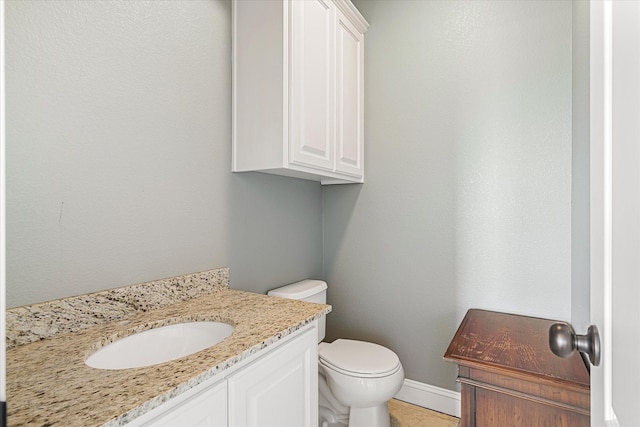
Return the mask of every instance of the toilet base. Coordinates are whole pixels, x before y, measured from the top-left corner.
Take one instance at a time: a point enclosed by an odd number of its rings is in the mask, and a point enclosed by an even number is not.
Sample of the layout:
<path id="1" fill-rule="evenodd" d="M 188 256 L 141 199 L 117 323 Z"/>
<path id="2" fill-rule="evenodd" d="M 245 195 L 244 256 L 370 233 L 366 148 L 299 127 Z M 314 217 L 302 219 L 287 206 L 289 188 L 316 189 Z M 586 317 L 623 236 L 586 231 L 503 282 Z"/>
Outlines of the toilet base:
<path id="1" fill-rule="evenodd" d="M 347 420 L 342 419 L 342 417 L 338 418 L 331 411 L 326 408 L 320 408 L 320 414 L 319 427 L 390 427 L 390 416 L 386 401 L 384 404 L 373 407 L 361 408 L 351 408 L 349 416 Z"/>
<path id="2" fill-rule="evenodd" d="M 319 427 L 348 427 L 348 415 L 341 414 L 337 414 L 330 408 L 319 406 Z"/>
<path id="3" fill-rule="evenodd" d="M 376 406 L 360 408 L 356 407 L 351 407 L 349 417 L 349 427 L 390 427 L 390 415 L 388 409 L 387 402 Z"/>

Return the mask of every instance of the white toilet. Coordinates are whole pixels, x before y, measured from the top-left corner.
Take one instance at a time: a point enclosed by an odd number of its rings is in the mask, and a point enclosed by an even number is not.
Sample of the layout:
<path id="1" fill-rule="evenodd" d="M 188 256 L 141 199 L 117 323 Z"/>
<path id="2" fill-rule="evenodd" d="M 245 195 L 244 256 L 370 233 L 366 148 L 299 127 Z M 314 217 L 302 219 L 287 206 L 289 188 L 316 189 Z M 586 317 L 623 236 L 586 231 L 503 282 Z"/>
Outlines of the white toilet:
<path id="1" fill-rule="evenodd" d="M 401 389 L 404 378 L 404 370 L 396 354 L 383 346 L 367 342 L 343 339 L 339 339 L 331 343 L 320 342 L 325 338 L 326 319 L 323 317 L 319 322 L 318 338 L 319 346 L 319 427 L 390 427 L 390 417 L 386 403 Z M 325 304 L 327 283 L 317 280 L 305 280 L 269 291 L 267 295 Z"/>

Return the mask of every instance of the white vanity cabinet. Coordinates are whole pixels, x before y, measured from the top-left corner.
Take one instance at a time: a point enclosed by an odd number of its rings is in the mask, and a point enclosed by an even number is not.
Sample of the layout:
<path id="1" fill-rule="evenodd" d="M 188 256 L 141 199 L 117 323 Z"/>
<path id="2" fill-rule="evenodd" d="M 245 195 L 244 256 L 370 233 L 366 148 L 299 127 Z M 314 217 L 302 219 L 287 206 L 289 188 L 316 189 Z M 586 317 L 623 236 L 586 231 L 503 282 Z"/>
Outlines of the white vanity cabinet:
<path id="1" fill-rule="evenodd" d="M 293 426 L 306 427 L 317 426 L 318 418 L 317 321 L 281 340 L 206 381 L 168 401 L 160 406 L 127 424 L 128 427 L 248 427 Z"/>
<path id="2" fill-rule="evenodd" d="M 318 375 L 317 334 L 315 330 L 286 345 L 269 353 L 251 365 L 230 376 L 228 380 L 229 418 L 229 426 L 238 427 L 279 427 L 288 426 L 305 427 L 318 426 Z"/>
<path id="3" fill-rule="evenodd" d="M 227 382 L 223 380 L 217 384 L 210 386 L 187 397 L 175 398 L 180 400 L 171 408 L 163 411 L 163 406 L 159 407 L 162 413 L 158 414 L 154 419 L 146 423 L 137 425 L 160 427 L 176 427 L 180 426 L 191 427 L 227 427 Z"/>
<path id="4" fill-rule="evenodd" d="M 323 184 L 364 182 L 364 120 L 363 101 L 364 79 L 364 37 L 368 24 L 349 0 L 241 0 L 233 2 L 233 74 L 232 78 L 233 118 L 233 172 L 258 171 L 319 181 Z"/>

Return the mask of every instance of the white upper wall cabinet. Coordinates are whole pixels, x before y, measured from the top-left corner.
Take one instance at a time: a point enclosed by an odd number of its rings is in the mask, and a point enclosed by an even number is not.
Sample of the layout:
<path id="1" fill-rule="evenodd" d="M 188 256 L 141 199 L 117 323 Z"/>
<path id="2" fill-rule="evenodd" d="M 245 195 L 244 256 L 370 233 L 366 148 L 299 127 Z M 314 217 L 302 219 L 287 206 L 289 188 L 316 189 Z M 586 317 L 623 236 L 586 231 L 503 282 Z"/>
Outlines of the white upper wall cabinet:
<path id="1" fill-rule="evenodd" d="M 258 171 L 319 181 L 323 184 L 364 183 L 364 114 L 363 110 L 364 68 L 364 35 L 369 25 L 349 0 L 242 0 L 233 2 L 233 172 Z"/>

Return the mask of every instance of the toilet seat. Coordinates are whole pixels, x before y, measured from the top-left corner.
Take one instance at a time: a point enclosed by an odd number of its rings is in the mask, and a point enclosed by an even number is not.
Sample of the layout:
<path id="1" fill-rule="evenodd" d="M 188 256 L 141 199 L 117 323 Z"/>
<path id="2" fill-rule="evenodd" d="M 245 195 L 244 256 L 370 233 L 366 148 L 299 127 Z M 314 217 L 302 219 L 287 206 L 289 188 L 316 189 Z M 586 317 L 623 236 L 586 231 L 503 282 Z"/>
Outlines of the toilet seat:
<path id="1" fill-rule="evenodd" d="M 392 351 L 384 347 L 373 343 L 353 340 L 339 339 L 330 344 L 322 343 L 319 348 L 319 360 L 322 365 L 328 368 L 343 374 L 355 377 L 366 378 L 376 378 L 392 375 L 402 368 L 398 356 Z"/>

